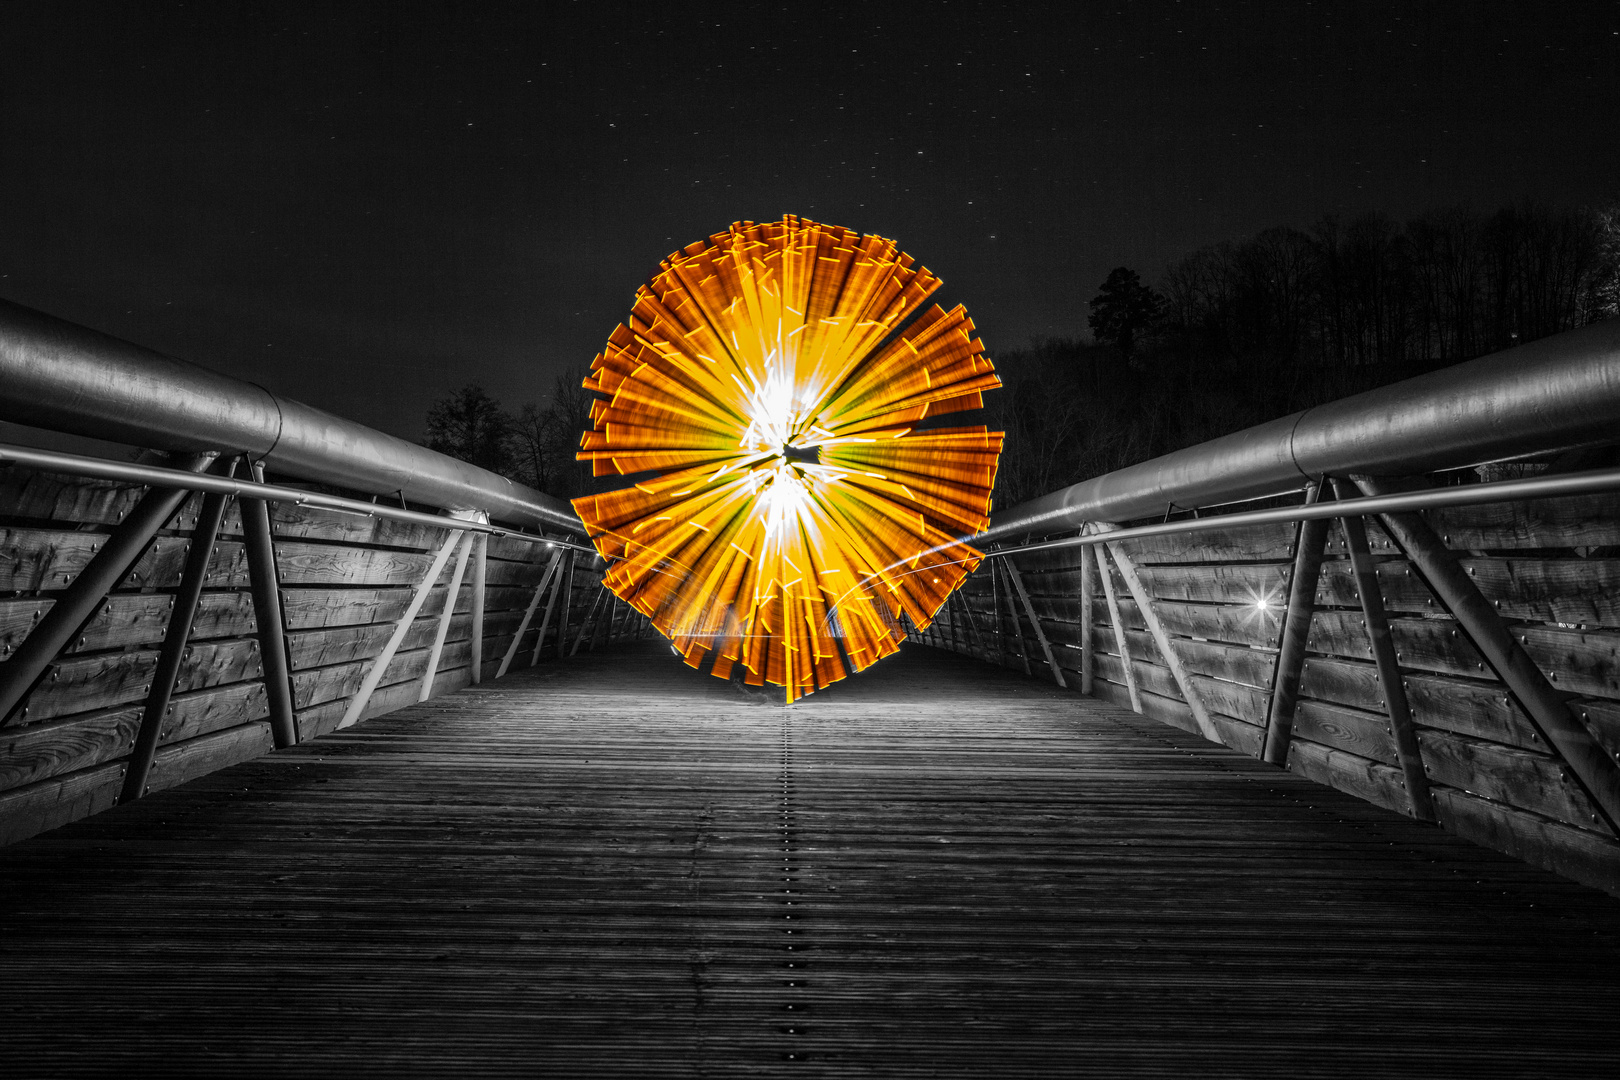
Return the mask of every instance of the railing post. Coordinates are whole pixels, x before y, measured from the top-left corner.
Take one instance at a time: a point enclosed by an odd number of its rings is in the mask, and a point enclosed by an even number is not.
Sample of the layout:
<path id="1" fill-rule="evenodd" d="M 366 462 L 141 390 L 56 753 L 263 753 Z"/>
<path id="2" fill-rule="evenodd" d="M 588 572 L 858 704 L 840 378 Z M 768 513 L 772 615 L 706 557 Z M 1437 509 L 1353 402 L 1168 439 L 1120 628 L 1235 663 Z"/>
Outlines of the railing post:
<path id="1" fill-rule="evenodd" d="M 582 621 L 569 656 L 576 656 L 585 638 L 587 629 L 596 629 L 593 619 L 602 600 L 602 594 L 606 592 L 605 588 L 598 592 Z"/>
<path id="2" fill-rule="evenodd" d="M 138 730 L 131 750 L 120 798 L 121 803 L 132 801 L 144 796 L 148 779 L 201 597 L 218 534 L 230 497 L 220 493 L 209 493 L 203 496 L 192 534 L 186 562 L 173 604 Z M 225 476 L 235 475 L 236 458 L 231 458 Z"/>
<path id="3" fill-rule="evenodd" d="M 1118 544 L 1107 544 L 1109 551 L 1119 569 L 1122 578 L 1141 612 L 1157 648 L 1190 709 L 1201 735 L 1209 741 L 1224 744 L 1209 715 L 1195 684 L 1191 680 L 1151 604 L 1151 599 L 1142 585 L 1133 565 Z"/>
<path id="4" fill-rule="evenodd" d="M 560 567 L 555 575 L 547 601 L 545 612 L 539 631 L 531 660 L 531 667 L 536 666 L 539 661 L 544 641 L 554 609 L 563 590 L 563 583 L 566 575 Z M 564 554 L 560 549 L 552 565 L 557 566 L 556 559 Z M 572 559 L 572 552 L 568 551 L 568 557 Z M 561 656 L 561 650 L 559 646 L 559 659 Z"/>
<path id="5" fill-rule="evenodd" d="M 1403 774 L 1411 810 L 1416 819 L 1428 822 L 1437 820 L 1432 797 L 1397 660 L 1388 618 L 1372 558 L 1363 517 L 1352 515 L 1339 519 L 1354 575 L 1397 755 Z M 1334 480 L 1335 495 L 1341 500 L 1354 495 L 1342 481 Z"/>
<path id="6" fill-rule="evenodd" d="M 418 702 L 425 702 L 430 698 L 443 648 L 459 597 L 459 589 L 463 579 L 474 537 L 470 532 L 464 535 L 458 548 L 456 562 L 449 585 L 445 604 L 438 623 L 419 691 Z"/>
<path id="7" fill-rule="evenodd" d="M 1067 684 L 1057 663 L 1018 571 L 1009 556 L 1006 560 L 1006 569 L 1010 578 L 1034 629 L 1037 639 L 1057 685 L 1066 689 Z"/>
<path id="8" fill-rule="evenodd" d="M 1007 580 L 1008 608 L 1018 642 L 1020 656 L 1026 676 L 1032 676 L 1033 672 L 1026 640 L 1023 634 L 1021 620 L 1014 602 L 1011 577 L 1007 563 L 1010 556 L 1000 558 L 1003 573 Z"/>
<path id="9" fill-rule="evenodd" d="M 297 744 L 297 735 L 286 641 L 284 632 L 278 574 L 267 500 L 245 498 L 239 500 L 252 599 L 259 643 L 263 682 L 265 686 L 274 746 L 279 749 Z M 264 483 L 263 463 L 252 463 L 253 480 Z"/>
<path id="10" fill-rule="evenodd" d="M 1278 766 L 1285 766 L 1307 642 L 1315 608 L 1315 597 L 1330 519 L 1315 519 L 1301 522 L 1296 534 L 1296 550 L 1289 598 L 1280 642 L 1263 753 L 1263 760 Z M 1307 504 L 1316 502 L 1324 492 L 1321 484 L 1311 484 L 1307 491 Z"/>
<path id="11" fill-rule="evenodd" d="M 561 559 L 563 549 L 556 549 L 540 581 L 498 669 L 496 678 L 504 677 L 519 648 L 522 639 Z"/>
<path id="12" fill-rule="evenodd" d="M 1093 694 L 1095 666 L 1094 620 L 1092 610 L 1094 591 L 1092 576 L 1096 559 L 1091 545 L 1080 547 L 1081 583 L 1079 594 L 1081 606 L 1081 644 L 1082 652 L 1080 693 L 1088 695 Z"/>
<path id="13" fill-rule="evenodd" d="M 125 577 L 142 556 L 153 539 L 189 496 L 186 489 L 152 488 L 107 537 L 101 547 L 8 659 L 0 665 L 0 723 L 4 722 L 31 691 L 53 661 L 94 614 L 106 595 Z M 202 471 L 217 455 L 194 455 L 185 462 L 189 471 Z"/>
<path id="14" fill-rule="evenodd" d="M 409 631 L 449 558 L 463 538 L 454 530 L 448 530 L 423 579 L 416 586 L 409 604 L 398 620 L 388 642 L 373 661 L 337 727 L 342 730 L 358 722 L 393 658 Z"/>
<path id="15" fill-rule="evenodd" d="M 485 605 L 487 534 L 475 535 L 473 551 L 472 600 L 471 609 L 471 680 L 473 684 L 480 684 L 483 659 L 483 645 Z"/>
<path id="16" fill-rule="evenodd" d="M 1132 710 L 1139 714 L 1143 711 L 1140 696 L 1117 595 L 1113 585 L 1108 555 L 1105 551 L 1094 547 L 1101 582 L 1114 633 L 1117 648 L 1122 662 L 1128 697 Z"/>
<path id="17" fill-rule="evenodd" d="M 1469 577 L 1450 550 L 1418 512 L 1381 514 L 1386 528 L 1499 677 L 1518 700 L 1548 743 L 1562 756 L 1612 832 L 1620 818 L 1620 771 L 1587 729 L 1571 715 L 1560 692 L 1553 687 Z M 1397 490 L 1393 484 L 1379 478 L 1356 476 L 1352 479 L 1369 495 L 1392 494 Z"/>
<path id="18" fill-rule="evenodd" d="M 567 630 L 573 594 L 573 587 L 577 555 L 575 551 L 570 549 L 568 559 L 565 587 L 561 596 L 562 603 L 559 611 L 558 650 L 559 661 L 566 659 Z"/>

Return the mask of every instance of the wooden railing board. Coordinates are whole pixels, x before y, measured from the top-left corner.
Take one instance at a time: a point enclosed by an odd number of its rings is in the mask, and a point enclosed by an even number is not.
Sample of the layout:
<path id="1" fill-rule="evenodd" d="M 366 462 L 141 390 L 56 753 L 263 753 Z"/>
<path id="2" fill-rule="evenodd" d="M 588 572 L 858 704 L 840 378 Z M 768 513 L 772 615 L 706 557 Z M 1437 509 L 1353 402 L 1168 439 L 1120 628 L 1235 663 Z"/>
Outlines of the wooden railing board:
<path id="1" fill-rule="evenodd" d="M 1256 604 L 1262 597 L 1279 606 L 1285 602 L 1292 568 L 1288 563 L 1186 565 L 1185 566 L 1145 565 L 1139 568 L 1139 578 L 1155 599 L 1224 604 Z"/>
<path id="2" fill-rule="evenodd" d="M 181 741 L 235 725 L 262 719 L 268 715 L 268 705 L 262 681 L 254 680 L 176 694 L 171 701 L 160 730 L 160 744 Z"/>
<path id="3" fill-rule="evenodd" d="M 0 734 L 0 791 L 6 791 L 126 756 L 129 752 L 140 724 L 142 709 L 137 705 L 58 719 L 24 727 L 10 727 Z"/>
<path id="4" fill-rule="evenodd" d="M 1620 633 L 1585 631 L 1543 626 L 1526 625 L 1512 628 L 1512 635 L 1559 691 L 1605 698 L 1620 698 Z"/>
<path id="5" fill-rule="evenodd" d="M 1381 710 L 1384 706 L 1377 670 L 1371 661 L 1322 656 L 1307 656 L 1303 666 L 1299 692 L 1302 699 L 1308 698 L 1371 711 Z"/>
<path id="6" fill-rule="evenodd" d="M 0 505 L 7 517 L 114 526 L 141 499 L 141 489 L 109 481 L 93 480 L 51 473 L 36 472 L 10 465 L 0 465 Z"/>
<path id="7" fill-rule="evenodd" d="M 1556 758 L 1546 753 L 1502 745 L 1447 732 L 1425 730 L 1418 733 L 1424 761 L 1433 781 L 1580 827 L 1613 835 L 1599 820 L 1595 806 Z"/>
<path id="8" fill-rule="evenodd" d="M 1387 765 L 1399 765 L 1399 759 L 1386 715 L 1303 698 L 1298 703 L 1291 726 L 1292 738 L 1305 739 L 1334 749 L 1343 750 Z"/>
<path id="9" fill-rule="evenodd" d="M 1391 612 L 1423 615 L 1444 611 L 1427 586 L 1404 559 L 1385 559 L 1376 563 L 1375 571 L 1384 608 Z M 1347 558 L 1326 558 L 1320 569 L 1316 603 L 1325 606 L 1359 609 L 1360 602 L 1352 566 Z"/>
<path id="10" fill-rule="evenodd" d="M 1620 495 L 1608 494 L 1448 508 L 1430 512 L 1425 516 L 1444 542 L 1454 550 L 1561 549 L 1620 545 Z"/>
<path id="11" fill-rule="evenodd" d="M 1212 529 L 1193 533 L 1147 537 L 1123 541 L 1131 558 L 1138 564 L 1201 564 L 1243 562 L 1277 562 L 1292 559 L 1296 528 L 1290 523 Z"/>
<path id="12" fill-rule="evenodd" d="M 1336 749 L 1303 739 L 1290 740 L 1286 766 L 1291 771 L 1406 816 L 1410 816 L 1410 804 L 1400 769 L 1344 750 Z"/>
<path id="13" fill-rule="evenodd" d="M 1452 832 L 1483 846 L 1493 848 L 1574 880 L 1616 894 L 1620 894 L 1620 842 L 1604 836 L 1447 787 L 1436 787 L 1433 794 L 1441 824 Z"/>
<path id="14" fill-rule="evenodd" d="M 309 668 L 293 672 L 292 679 L 295 708 L 301 711 L 334 698 L 351 696 L 358 688 L 369 665 L 369 660 L 358 660 L 324 667 Z M 423 647 L 408 652 L 398 651 L 386 668 L 379 686 L 384 687 L 409 679 L 420 681 L 431 648 Z M 445 644 L 437 669 L 439 674 L 466 665 L 470 656 L 470 644 L 465 640 Z"/>
<path id="15" fill-rule="evenodd" d="M 1546 750 L 1546 744 L 1535 731 L 1523 709 L 1500 682 L 1487 683 L 1407 672 L 1403 678 L 1414 721 L 1421 726 L 1473 736 L 1507 745 Z"/>
<path id="16" fill-rule="evenodd" d="M 1191 674 L 1191 680 L 1212 715 L 1217 713 L 1258 726 L 1263 726 L 1270 700 L 1270 691 L 1200 674 Z"/>
<path id="17" fill-rule="evenodd" d="M 1169 670 L 1161 665 L 1149 663 L 1132 657 L 1131 668 L 1139 689 L 1177 700 L 1182 700 L 1180 692 Z M 1113 653 L 1101 652 L 1095 656 L 1094 676 L 1126 686 L 1123 660 Z"/>
<path id="18" fill-rule="evenodd" d="M 116 802 L 122 787 L 125 768 L 121 762 L 113 762 L 56 777 L 0 794 L 0 845 L 8 844 L 112 807 Z"/>
<path id="19" fill-rule="evenodd" d="M 432 553 L 392 549 L 357 548 L 304 542 L 278 542 L 276 555 L 280 579 L 284 586 L 345 584 L 354 585 L 416 585 L 433 561 Z"/>
<path id="20" fill-rule="evenodd" d="M 155 756 L 146 787 L 146 791 L 159 791 L 240 762 L 264 755 L 274 748 L 270 722 L 255 721 L 159 748 Z"/>

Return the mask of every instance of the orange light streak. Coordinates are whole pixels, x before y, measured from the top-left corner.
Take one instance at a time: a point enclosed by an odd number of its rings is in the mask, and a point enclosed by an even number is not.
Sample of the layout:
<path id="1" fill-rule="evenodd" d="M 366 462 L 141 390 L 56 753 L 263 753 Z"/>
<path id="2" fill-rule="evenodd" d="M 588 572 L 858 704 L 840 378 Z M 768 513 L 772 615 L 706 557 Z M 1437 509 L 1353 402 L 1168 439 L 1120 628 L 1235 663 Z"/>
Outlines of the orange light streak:
<path id="1" fill-rule="evenodd" d="M 725 678 L 740 664 L 747 684 L 781 684 L 792 701 L 896 651 L 905 635 L 900 616 L 925 629 L 953 589 L 979 564 L 981 553 L 953 539 L 984 529 L 1003 435 L 978 426 L 916 429 L 925 418 L 982 407 L 982 392 L 1001 386 L 963 308 L 922 307 L 942 282 L 887 240 L 790 216 L 777 223 L 744 222 L 671 255 L 637 293 L 628 323 L 616 328 L 583 385 L 599 394 L 577 458 L 592 461 L 594 474 L 636 476 L 625 488 L 573 501 L 607 567 L 603 583 L 652 621 L 694 668 L 713 655 L 712 674 Z M 931 573 L 882 571 L 904 563 Z M 817 582 L 837 574 L 838 592 Z"/>

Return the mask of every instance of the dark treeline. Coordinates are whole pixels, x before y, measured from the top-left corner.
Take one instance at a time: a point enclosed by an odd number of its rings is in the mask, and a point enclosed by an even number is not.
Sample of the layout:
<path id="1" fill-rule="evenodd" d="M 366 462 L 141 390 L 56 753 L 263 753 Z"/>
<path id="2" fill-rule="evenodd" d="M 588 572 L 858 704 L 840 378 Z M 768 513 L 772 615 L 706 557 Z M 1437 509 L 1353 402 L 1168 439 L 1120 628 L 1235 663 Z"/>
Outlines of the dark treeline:
<path id="1" fill-rule="evenodd" d="M 1523 202 L 1488 215 L 1462 210 L 1435 211 L 1402 224 L 1376 213 L 1348 220 L 1328 215 L 1307 231 L 1284 227 L 1200 249 L 1170 266 L 1154 291 L 1123 267 L 1111 274 L 1090 310 L 1096 343 L 1054 338 L 994 358 L 1007 390 L 988 396 L 989 423 L 1008 432 L 996 489 L 995 505 L 1006 507 L 1057 488 L 1297 410 L 1620 314 L 1620 211 L 1563 211 Z"/>
<path id="2" fill-rule="evenodd" d="M 527 402 L 515 413 L 510 412 L 474 383 L 448 394 L 428 409 L 426 446 L 565 499 L 594 490 L 589 464 L 574 461 L 581 433 L 587 428 L 593 395 L 582 387 L 583 369 L 571 368 L 556 377 L 549 400 L 543 405 Z"/>

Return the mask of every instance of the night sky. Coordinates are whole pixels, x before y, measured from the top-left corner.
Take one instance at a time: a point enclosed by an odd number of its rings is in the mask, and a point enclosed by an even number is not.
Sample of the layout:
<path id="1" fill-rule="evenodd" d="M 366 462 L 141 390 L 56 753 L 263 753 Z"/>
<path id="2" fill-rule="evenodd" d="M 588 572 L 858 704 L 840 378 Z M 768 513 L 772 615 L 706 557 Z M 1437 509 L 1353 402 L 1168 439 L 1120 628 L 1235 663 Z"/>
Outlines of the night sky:
<path id="1" fill-rule="evenodd" d="M 895 4 L 465 3 L 443 5 L 6 3 L 0 25 L 0 295 L 261 383 L 277 391 L 414 439 L 431 400 L 474 380 L 512 407 L 544 398 L 561 367 L 589 362 L 663 255 L 739 220 L 800 215 L 890 237 L 946 280 L 942 300 L 967 304 L 992 356 L 1038 336 L 1083 334 L 1087 302 L 1111 267 L 1128 264 L 1150 280 L 1186 251 L 1276 225 L 1309 226 L 1322 212 L 1409 214 L 1458 203 L 1485 210 L 1524 196 L 1568 206 L 1620 202 L 1620 6 L 1610 3 L 1249 3 Z"/>

